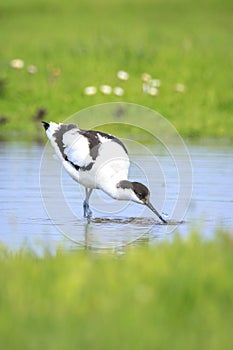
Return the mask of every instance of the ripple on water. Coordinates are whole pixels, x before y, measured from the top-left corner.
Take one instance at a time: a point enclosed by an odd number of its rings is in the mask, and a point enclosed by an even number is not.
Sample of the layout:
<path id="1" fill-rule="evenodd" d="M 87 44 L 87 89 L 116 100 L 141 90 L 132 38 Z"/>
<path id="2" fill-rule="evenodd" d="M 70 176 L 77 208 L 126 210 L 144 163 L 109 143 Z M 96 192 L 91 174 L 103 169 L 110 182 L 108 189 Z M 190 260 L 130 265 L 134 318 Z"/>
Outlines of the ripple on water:
<path id="1" fill-rule="evenodd" d="M 159 220 L 154 219 L 149 217 L 98 217 L 100 218 L 95 217 L 97 218 L 92 218 L 90 221 L 94 223 L 98 223 L 115 224 L 132 224 L 145 226 L 158 225 L 164 225 L 162 226 L 169 225 L 179 225 L 184 223 L 185 221 L 184 220 L 180 221 L 171 220 L 167 220 L 167 223 L 164 223 Z"/>

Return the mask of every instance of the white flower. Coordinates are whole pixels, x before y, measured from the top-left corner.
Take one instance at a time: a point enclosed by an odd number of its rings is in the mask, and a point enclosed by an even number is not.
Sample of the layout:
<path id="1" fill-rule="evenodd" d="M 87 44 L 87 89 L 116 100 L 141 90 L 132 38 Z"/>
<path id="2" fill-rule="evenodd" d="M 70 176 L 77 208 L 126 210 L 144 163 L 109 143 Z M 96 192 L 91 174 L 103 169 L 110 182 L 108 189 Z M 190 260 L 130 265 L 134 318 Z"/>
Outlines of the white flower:
<path id="1" fill-rule="evenodd" d="M 147 73 L 143 73 L 141 77 L 143 82 L 149 82 L 151 79 L 151 75 Z"/>
<path id="2" fill-rule="evenodd" d="M 125 71 L 121 70 L 117 72 L 117 75 L 118 79 L 123 80 L 125 81 L 129 79 L 129 74 Z"/>
<path id="3" fill-rule="evenodd" d="M 151 79 L 150 82 L 149 82 L 152 87 L 154 87 L 159 88 L 161 85 L 161 81 L 158 79 Z"/>
<path id="4" fill-rule="evenodd" d="M 117 96 L 123 96 L 124 92 L 123 88 L 119 87 L 115 87 L 113 90 L 114 94 Z"/>
<path id="5" fill-rule="evenodd" d="M 98 89 L 94 86 L 89 86 L 84 89 L 84 94 L 89 96 L 94 95 L 96 94 L 97 90 Z"/>
<path id="6" fill-rule="evenodd" d="M 175 85 L 175 91 L 178 92 L 182 93 L 185 92 L 186 87 L 185 86 L 184 84 L 178 83 Z"/>
<path id="7" fill-rule="evenodd" d="M 159 91 L 158 90 L 156 87 L 149 87 L 148 94 L 152 96 L 157 96 Z"/>
<path id="8" fill-rule="evenodd" d="M 154 96 L 158 95 L 159 90 L 158 89 L 158 88 L 152 86 L 148 83 L 144 83 L 143 82 L 142 87 L 143 92 L 152 96 Z"/>
<path id="9" fill-rule="evenodd" d="M 100 86 L 100 90 L 103 94 L 107 95 L 110 95 L 112 92 L 112 87 L 108 85 L 102 85 Z"/>
<path id="10" fill-rule="evenodd" d="M 27 69 L 28 73 L 32 74 L 36 74 L 37 72 L 37 67 L 33 65 L 31 65 L 27 67 Z"/>
<path id="11" fill-rule="evenodd" d="M 22 69 L 24 66 L 24 61 L 20 59 L 14 59 L 10 61 L 10 66 L 13 68 L 18 69 Z"/>

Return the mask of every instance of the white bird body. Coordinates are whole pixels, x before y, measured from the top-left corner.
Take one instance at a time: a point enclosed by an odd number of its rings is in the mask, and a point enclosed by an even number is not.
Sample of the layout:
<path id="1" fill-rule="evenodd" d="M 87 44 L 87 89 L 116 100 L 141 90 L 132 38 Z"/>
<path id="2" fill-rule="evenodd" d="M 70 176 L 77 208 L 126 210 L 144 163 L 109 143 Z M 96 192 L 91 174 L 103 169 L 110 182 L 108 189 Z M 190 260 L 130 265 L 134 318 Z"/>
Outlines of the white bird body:
<path id="1" fill-rule="evenodd" d="M 88 172 L 84 170 L 80 170 L 78 173 L 70 163 L 64 160 L 62 162 L 64 167 L 73 179 L 85 187 L 93 189 L 101 189 L 112 197 L 116 199 L 121 199 L 118 193 L 116 185 L 123 179 L 127 179 L 128 177 L 129 160 L 125 157 L 114 157 L 113 152 L 113 148 L 119 149 L 118 145 L 106 145 L 101 146 L 101 159 L 97 159 L 94 165 Z M 110 162 L 105 155 L 109 152 L 111 152 L 111 158 Z"/>
<path id="2" fill-rule="evenodd" d="M 165 221 L 158 213 L 149 201 L 149 190 L 141 183 L 128 181 L 128 171 L 130 164 L 127 150 L 121 141 L 112 135 L 97 131 L 89 130 L 82 130 L 73 124 L 66 124 L 50 122 L 50 123 L 43 122 L 46 133 L 58 157 L 61 161 L 65 169 L 74 180 L 86 188 L 86 198 L 84 202 L 84 216 L 91 217 L 91 211 L 89 208 L 89 198 L 93 189 L 100 189 L 115 199 L 122 200 L 129 200 L 146 205 L 159 216 L 164 223 Z"/>

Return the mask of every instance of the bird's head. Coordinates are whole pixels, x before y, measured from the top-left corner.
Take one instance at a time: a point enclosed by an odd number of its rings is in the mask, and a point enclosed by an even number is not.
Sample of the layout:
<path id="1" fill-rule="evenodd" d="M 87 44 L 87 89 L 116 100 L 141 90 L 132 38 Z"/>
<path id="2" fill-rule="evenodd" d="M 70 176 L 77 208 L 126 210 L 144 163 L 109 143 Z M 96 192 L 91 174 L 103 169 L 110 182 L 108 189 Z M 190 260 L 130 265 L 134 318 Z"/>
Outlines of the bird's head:
<path id="1" fill-rule="evenodd" d="M 153 206 L 150 201 L 150 192 L 148 188 L 146 186 L 139 182 L 131 182 L 127 180 L 123 180 L 123 181 L 118 182 L 117 187 L 120 191 L 121 189 L 122 195 L 124 192 L 124 196 L 133 201 L 137 203 L 145 205 L 155 213 L 163 223 L 167 223 L 159 213 Z"/>

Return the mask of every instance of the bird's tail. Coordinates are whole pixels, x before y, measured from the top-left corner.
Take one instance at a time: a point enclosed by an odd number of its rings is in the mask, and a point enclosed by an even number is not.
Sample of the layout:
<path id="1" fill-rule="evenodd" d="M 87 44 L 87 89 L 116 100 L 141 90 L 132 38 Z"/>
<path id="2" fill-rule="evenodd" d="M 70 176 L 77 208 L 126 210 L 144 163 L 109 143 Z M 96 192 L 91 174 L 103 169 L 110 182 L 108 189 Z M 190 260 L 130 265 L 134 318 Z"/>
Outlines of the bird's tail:
<path id="1" fill-rule="evenodd" d="M 48 123 L 44 121 L 42 121 L 42 123 L 46 131 L 49 127 L 49 123 Z"/>
<path id="2" fill-rule="evenodd" d="M 46 132 L 47 135 L 50 140 L 51 140 L 51 138 L 55 131 L 59 128 L 59 124 L 58 124 L 54 122 L 46 123 L 48 122 L 42 121 L 42 123 Z"/>

